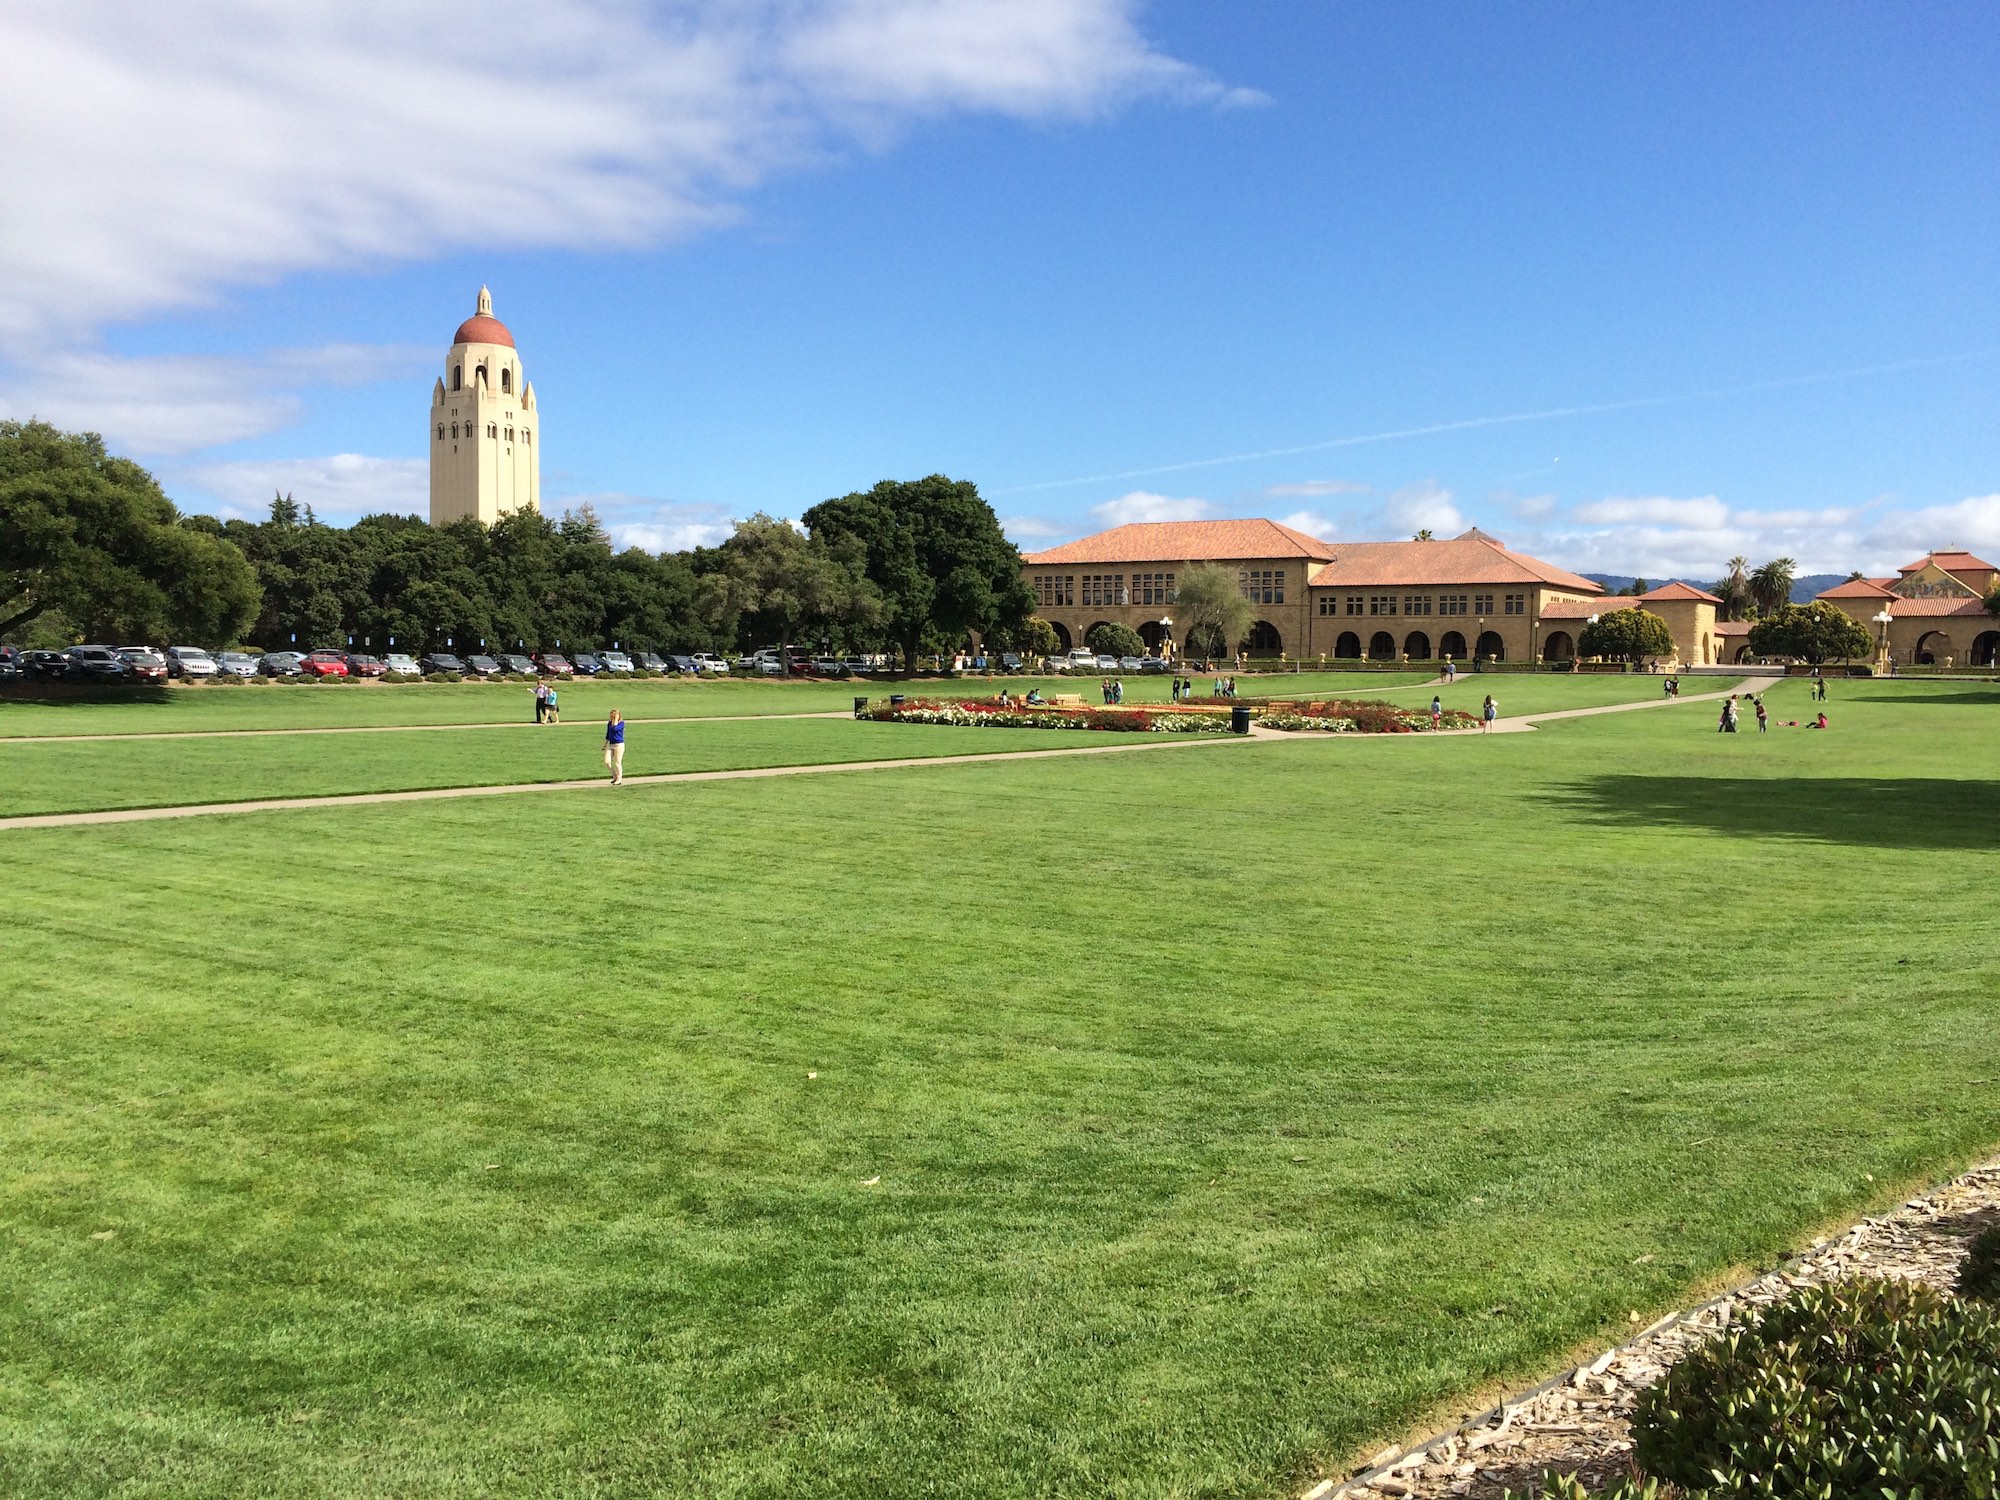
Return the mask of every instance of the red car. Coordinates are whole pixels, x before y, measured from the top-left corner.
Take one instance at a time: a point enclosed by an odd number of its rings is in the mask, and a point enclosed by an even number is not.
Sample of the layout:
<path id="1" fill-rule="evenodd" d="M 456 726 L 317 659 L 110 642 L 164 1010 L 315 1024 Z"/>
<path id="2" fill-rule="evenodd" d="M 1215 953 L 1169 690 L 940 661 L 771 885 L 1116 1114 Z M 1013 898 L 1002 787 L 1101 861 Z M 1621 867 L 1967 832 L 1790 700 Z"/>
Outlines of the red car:
<path id="1" fill-rule="evenodd" d="M 333 650 L 315 650 L 298 663 L 301 671 L 315 677 L 339 676 L 344 677 L 350 675 L 345 653 Z"/>
<path id="2" fill-rule="evenodd" d="M 346 653 L 344 657 L 350 675 L 363 678 L 378 678 L 385 675 L 386 666 L 379 658 L 366 654 Z"/>
<path id="3" fill-rule="evenodd" d="M 550 652 L 536 655 L 532 659 L 539 672 L 544 676 L 566 677 L 573 676 L 575 670 L 571 663 L 562 655 Z"/>

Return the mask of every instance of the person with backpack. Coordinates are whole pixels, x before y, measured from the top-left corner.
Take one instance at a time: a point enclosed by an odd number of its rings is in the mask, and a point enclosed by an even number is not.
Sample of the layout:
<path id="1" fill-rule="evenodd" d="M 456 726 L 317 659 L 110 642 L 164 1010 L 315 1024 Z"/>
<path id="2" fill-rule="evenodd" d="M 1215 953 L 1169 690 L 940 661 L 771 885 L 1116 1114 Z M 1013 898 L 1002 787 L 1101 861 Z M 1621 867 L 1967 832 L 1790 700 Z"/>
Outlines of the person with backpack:
<path id="1" fill-rule="evenodd" d="M 1442 706 L 1440 696 L 1434 695 L 1430 708 L 1433 730 L 1441 730 L 1442 722 Z"/>
<path id="2" fill-rule="evenodd" d="M 1495 698 L 1489 693 L 1484 699 L 1481 712 L 1482 720 L 1482 733 L 1490 732 L 1497 717 L 1497 704 Z"/>

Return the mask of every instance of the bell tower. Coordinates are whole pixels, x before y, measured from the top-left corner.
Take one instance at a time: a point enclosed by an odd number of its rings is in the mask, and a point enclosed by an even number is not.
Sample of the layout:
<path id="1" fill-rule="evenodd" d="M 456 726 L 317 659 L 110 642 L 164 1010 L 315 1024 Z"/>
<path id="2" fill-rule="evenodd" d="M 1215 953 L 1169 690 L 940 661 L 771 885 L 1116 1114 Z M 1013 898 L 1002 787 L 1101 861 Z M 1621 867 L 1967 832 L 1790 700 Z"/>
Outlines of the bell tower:
<path id="1" fill-rule="evenodd" d="M 437 527 L 469 516 L 489 525 L 507 512 L 539 508 L 539 418 L 534 388 L 525 379 L 511 331 L 493 315 L 489 289 L 480 287 L 475 313 L 458 327 L 440 378 L 435 381 L 430 418 L 430 522 Z"/>

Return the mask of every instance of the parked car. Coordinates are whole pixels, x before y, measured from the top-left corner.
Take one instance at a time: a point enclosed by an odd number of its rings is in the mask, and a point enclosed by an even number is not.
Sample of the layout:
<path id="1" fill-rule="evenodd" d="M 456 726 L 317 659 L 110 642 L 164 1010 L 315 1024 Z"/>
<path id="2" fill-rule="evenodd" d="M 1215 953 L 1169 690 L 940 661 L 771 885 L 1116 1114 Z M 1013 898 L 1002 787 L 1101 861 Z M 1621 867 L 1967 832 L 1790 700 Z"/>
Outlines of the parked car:
<path id="1" fill-rule="evenodd" d="M 1120 658 L 1106 654 L 1099 654 L 1096 659 L 1096 670 L 1102 672 L 1117 672 L 1120 668 Z"/>
<path id="2" fill-rule="evenodd" d="M 65 652 L 46 649 L 28 650 L 22 654 L 22 667 L 31 678 L 44 681 L 63 680 L 70 675 L 71 662 Z"/>
<path id="3" fill-rule="evenodd" d="M 172 677 L 190 680 L 197 678 L 211 678 L 217 675 L 219 669 L 216 661 L 203 648 L 182 646 L 168 648 L 166 655 L 167 670 Z"/>
<path id="4" fill-rule="evenodd" d="M 621 651 L 610 651 L 599 654 L 605 672 L 630 674 L 634 669 L 634 663 L 630 655 Z"/>
<path id="5" fill-rule="evenodd" d="M 639 652 L 634 659 L 639 669 L 660 673 L 671 671 L 670 664 L 656 652 Z"/>
<path id="6" fill-rule="evenodd" d="M 147 683 L 164 683 L 168 678 L 168 664 L 164 654 L 150 647 L 118 647 L 118 655 L 128 663 L 132 680 Z"/>
<path id="7" fill-rule="evenodd" d="M 465 658 L 465 671 L 469 674 L 483 677 L 500 675 L 504 670 L 499 661 L 492 657 L 484 655 L 473 655 Z"/>
<path id="8" fill-rule="evenodd" d="M 433 652 L 421 658 L 418 664 L 423 675 L 432 675 L 448 673 L 464 673 L 466 669 L 464 662 L 454 654 Z"/>
<path id="9" fill-rule="evenodd" d="M 685 655 L 672 655 L 668 659 L 672 671 L 684 675 L 697 675 L 701 669 L 691 656 Z"/>
<path id="10" fill-rule="evenodd" d="M 697 670 L 704 675 L 728 675 L 730 665 L 724 660 L 709 653 L 695 653 L 692 658 Z"/>
<path id="11" fill-rule="evenodd" d="M 294 651 L 265 653 L 259 660 L 258 669 L 264 676 L 273 677 L 300 675 L 305 654 Z"/>
<path id="12" fill-rule="evenodd" d="M 1142 675 L 1153 675 L 1164 674 L 1172 670 L 1172 663 L 1163 657 L 1149 656 L 1141 660 L 1138 670 Z"/>
<path id="13" fill-rule="evenodd" d="M 223 651 L 215 659 L 219 675 L 228 675 L 240 678 L 252 678 L 259 674 L 259 658 L 253 654 L 237 651 Z"/>
<path id="14" fill-rule="evenodd" d="M 379 678 L 385 675 L 386 667 L 383 661 L 371 655 L 352 653 L 347 653 L 344 658 L 350 675 L 359 678 Z"/>
<path id="15" fill-rule="evenodd" d="M 102 645 L 77 645 L 64 652 L 69 661 L 65 675 L 69 680 L 124 683 L 133 680 L 132 664 L 115 649 Z"/>
<path id="16" fill-rule="evenodd" d="M 1019 673 L 1024 669 L 1023 659 L 1019 653 L 1002 653 L 999 659 L 1001 668 L 1005 673 Z"/>
<path id="17" fill-rule="evenodd" d="M 560 654 L 545 652 L 535 656 L 533 660 L 542 675 L 560 677 L 574 676 L 574 669 L 568 660 Z"/>
<path id="18" fill-rule="evenodd" d="M 496 659 L 506 674 L 536 675 L 535 663 L 530 657 L 518 654 L 501 654 Z"/>
<path id="19" fill-rule="evenodd" d="M 383 658 L 384 673 L 402 676 L 420 676 L 421 670 L 419 663 L 406 654 L 388 653 Z"/>
<path id="20" fill-rule="evenodd" d="M 335 676 L 345 677 L 350 674 L 345 652 L 331 649 L 320 649 L 307 654 L 300 662 L 300 669 L 304 674 L 319 678 Z"/>
<path id="21" fill-rule="evenodd" d="M 0 645 L 0 681 L 16 681 L 25 675 L 22 654 L 19 649 L 10 645 Z"/>
<path id="22" fill-rule="evenodd" d="M 593 652 L 572 652 L 570 658 L 575 674 L 581 676 L 597 676 L 605 670 L 602 660 Z"/>
<path id="23" fill-rule="evenodd" d="M 1142 658 L 1133 656 L 1119 657 L 1118 664 L 1118 671 L 1129 674 L 1135 674 L 1142 671 Z"/>

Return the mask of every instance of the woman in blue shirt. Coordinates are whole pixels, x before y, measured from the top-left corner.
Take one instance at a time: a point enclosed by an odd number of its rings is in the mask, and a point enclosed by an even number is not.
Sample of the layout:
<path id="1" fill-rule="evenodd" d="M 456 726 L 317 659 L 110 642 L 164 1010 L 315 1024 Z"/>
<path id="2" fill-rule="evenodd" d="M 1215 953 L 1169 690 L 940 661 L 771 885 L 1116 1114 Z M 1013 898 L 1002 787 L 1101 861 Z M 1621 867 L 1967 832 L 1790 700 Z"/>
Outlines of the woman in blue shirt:
<path id="1" fill-rule="evenodd" d="M 614 708 L 609 713 L 605 735 L 605 763 L 612 772 L 612 786 L 622 784 L 623 777 L 622 766 L 625 744 L 625 726 L 621 712 Z"/>

